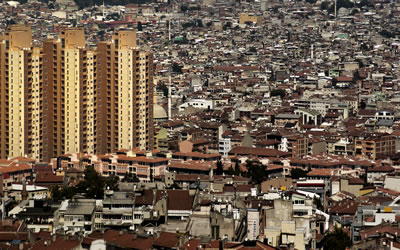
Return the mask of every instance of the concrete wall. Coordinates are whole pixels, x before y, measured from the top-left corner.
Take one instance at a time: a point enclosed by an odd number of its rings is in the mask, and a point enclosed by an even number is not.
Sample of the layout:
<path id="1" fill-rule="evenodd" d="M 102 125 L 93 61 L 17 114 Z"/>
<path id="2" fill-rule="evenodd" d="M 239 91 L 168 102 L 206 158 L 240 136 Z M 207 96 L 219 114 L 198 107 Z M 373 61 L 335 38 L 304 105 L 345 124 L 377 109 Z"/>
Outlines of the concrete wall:
<path id="1" fill-rule="evenodd" d="M 346 191 L 350 193 L 356 195 L 354 196 L 359 197 L 360 195 L 360 189 L 363 188 L 363 185 L 350 185 L 348 184 L 349 180 L 345 179 L 341 179 L 341 191 Z"/>
<path id="2" fill-rule="evenodd" d="M 311 154 L 319 154 L 327 152 L 327 145 L 325 141 L 320 141 L 322 142 L 317 142 L 312 144 L 312 145 L 311 152 L 312 150 Z"/>
<path id="3" fill-rule="evenodd" d="M 260 229 L 260 215 L 258 210 L 254 209 L 248 209 L 247 214 L 247 238 L 250 240 L 256 240 L 259 235 Z"/>
<path id="4" fill-rule="evenodd" d="M 386 176 L 386 178 L 384 182 L 384 188 L 385 188 L 397 191 L 398 192 L 400 192 L 400 177 L 396 176 Z"/>

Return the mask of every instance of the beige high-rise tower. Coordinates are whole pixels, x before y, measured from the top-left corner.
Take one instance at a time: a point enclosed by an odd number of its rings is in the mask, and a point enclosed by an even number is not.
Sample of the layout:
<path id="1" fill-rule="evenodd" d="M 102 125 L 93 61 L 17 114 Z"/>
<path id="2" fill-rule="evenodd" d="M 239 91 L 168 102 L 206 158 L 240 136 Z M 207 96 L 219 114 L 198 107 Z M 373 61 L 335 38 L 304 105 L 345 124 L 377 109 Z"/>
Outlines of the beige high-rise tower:
<path id="1" fill-rule="evenodd" d="M 31 30 L 29 26 L 10 26 L 8 33 L 0 37 L 0 154 L 1 158 L 20 156 L 26 156 L 45 161 L 53 157 L 66 153 L 84 152 L 93 154 L 111 152 L 121 149 L 139 148 L 145 150 L 151 150 L 153 145 L 153 61 L 151 53 L 139 50 L 136 46 L 136 32 L 131 30 L 117 32 L 109 42 L 99 42 L 96 50 L 89 50 L 85 44 L 85 36 L 82 28 L 63 28 L 58 38 L 44 40 L 42 48 L 33 48 Z"/>
<path id="2" fill-rule="evenodd" d="M 98 73 L 99 97 L 102 102 L 98 105 L 98 113 L 102 118 L 98 121 L 107 121 L 107 128 L 101 130 L 105 136 L 98 139 L 107 138 L 108 143 L 105 150 L 111 152 L 122 148 L 126 149 L 139 148 L 143 150 L 152 150 L 154 145 L 153 130 L 153 92 L 153 61 L 152 54 L 147 52 L 140 51 L 136 46 L 136 32 L 131 30 L 118 31 L 113 37 L 113 41 L 99 43 L 97 47 L 98 65 Z M 105 126 L 104 122 L 103 124 L 98 124 L 98 127 Z"/>
<path id="3" fill-rule="evenodd" d="M 83 128 L 84 124 L 83 97 L 83 89 L 87 84 L 87 57 L 85 47 L 84 29 L 67 28 L 69 29 L 63 29 L 60 36 L 62 45 L 62 65 L 63 73 L 62 71 L 61 81 L 64 88 L 64 99 L 62 113 L 65 117 L 64 126 L 64 142 L 63 144 L 65 152 L 74 153 L 83 151 Z"/>
<path id="4" fill-rule="evenodd" d="M 0 98 L 1 102 L 0 115 L 0 144 L 0 153 L 2 158 L 9 157 L 23 156 L 37 149 L 32 146 L 37 144 L 36 138 L 31 138 L 36 135 L 36 127 L 32 127 L 32 122 L 30 109 L 31 103 L 27 100 L 32 100 L 32 94 L 36 100 L 35 93 L 32 93 L 32 88 L 36 86 L 37 80 L 37 76 L 40 72 L 40 68 L 32 68 L 32 62 L 37 66 L 36 61 L 40 59 L 40 51 L 32 49 L 32 38 L 31 27 L 24 25 L 16 25 L 9 28 L 6 34 L 2 35 L 2 40 L 0 48 L 0 81 L 1 87 Z M 35 122 L 34 126 L 38 125 Z"/>

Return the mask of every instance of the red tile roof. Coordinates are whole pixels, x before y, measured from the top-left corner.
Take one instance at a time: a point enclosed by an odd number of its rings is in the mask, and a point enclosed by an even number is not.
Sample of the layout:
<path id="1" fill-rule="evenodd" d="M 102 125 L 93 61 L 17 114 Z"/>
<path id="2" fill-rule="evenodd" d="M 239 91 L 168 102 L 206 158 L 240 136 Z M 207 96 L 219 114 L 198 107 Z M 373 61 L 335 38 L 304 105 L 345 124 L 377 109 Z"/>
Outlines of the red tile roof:
<path id="1" fill-rule="evenodd" d="M 368 169 L 368 172 L 384 172 L 388 173 L 389 172 L 393 172 L 394 170 L 394 168 L 389 166 L 378 166 L 371 169 Z"/>
<path id="2" fill-rule="evenodd" d="M 68 240 L 63 238 L 65 237 L 59 236 L 57 235 L 55 241 L 43 239 L 36 242 L 33 245 L 30 249 L 35 250 L 51 249 L 64 250 L 68 250 L 73 249 L 81 245 L 80 241 L 78 240 Z M 50 245 L 45 245 L 48 244 Z"/>
<path id="3" fill-rule="evenodd" d="M 84 241 L 89 242 L 95 239 L 103 239 L 107 242 L 113 243 L 113 244 L 122 248 L 147 250 L 152 248 L 153 240 L 153 236 L 147 236 L 145 237 L 132 233 L 125 232 L 121 233 L 120 231 L 112 230 L 107 230 L 103 233 L 96 231 L 89 235 Z"/>
<path id="4" fill-rule="evenodd" d="M 335 171 L 335 169 L 311 169 L 313 170 L 309 172 L 308 171 L 307 176 L 323 176 L 321 177 L 329 176 L 333 175 L 333 174 Z"/>
<path id="5" fill-rule="evenodd" d="M 180 161 L 170 161 L 169 165 L 167 166 L 171 169 L 186 169 L 202 171 L 208 171 L 212 166 L 215 170 L 216 168 L 216 164 L 211 162 L 191 161 L 184 161 L 186 162 Z"/>
<path id="6" fill-rule="evenodd" d="M 194 196 L 190 196 L 189 194 L 189 190 L 167 190 L 168 198 L 167 210 L 192 210 L 194 200 Z"/>
<path id="7" fill-rule="evenodd" d="M 344 201 L 337 202 L 333 204 L 328 208 L 328 212 L 329 214 L 348 215 L 354 215 L 357 211 L 358 206 L 360 203 L 353 200 L 342 200 Z"/>
<path id="8" fill-rule="evenodd" d="M 244 185 L 237 185 L 236 188 L 236 192 L 242 192 L 249 193 L 251 192 L 251 188 L 255 187 L 254 186 L 250 184 L 246 184 Z M 223 192 L 235 192 L 235 187 L 232 185 L 225 185 L 223 188 Z"/>
<path id="9" fill-rule="evenodd" d="M 159 237 L 154 240 L 153 245 L 153 246 L 157 247 L 168 248 L 170 249 L 178 247 L 179 241 L 178 235 L 176 233 L 162 232 L 161 232 Z"/>
<path id="10" fill-rule="evenodd" d="M 140 195 L 135 196 L 135 204 L 136 206 L 145 205 L 153 205 L 153 203 L 154 195 L 153 190 L 144 190 L 142 194 L 139 196 Z"/>
<path id="11" fill-rule="evenodd" d="M 185 242 L 181 248 L 183 250 L 197 250 L 199 245 L 200 245 L 200 240 L 198 239 L 190 239 L 189 241 Z"/>
<path id="12" fill-rule="evenodd" d="M 369 237 L 377 234 L 378 233 L 388 233 L 394 235 L 400 235 L 400 230 L 397 226 L 395 227 L 394 227 L 390 225 L 380 225 L 375 227 L 367 228 L 365 229 L 360 231 L 361 240 L 367 239 Z"/>
<path id="13" fill-rule="evenodd" d="M 222 156 L 218 153 L 210 154 L 205 154 L 198 152 L 190 152 L 186 153 L 180 152 L 177 152 L 173 153 L 173 156 L 190 157 L 202 158 L 207 159 L 212 158 L 219 157 Z"/>
<path id="14" fill-rule="evenodd" d="M 35 183 L 38 184 L 47 183 L 58 184 L 62 184 L 64 179 L 64 176 L 58 176 L 52 173 L 40 172 L 36 174 Z"/>
<path id="15" fill-rule="evenodd" d="M 261 157 L 278 157 L 291 156 L 291 152 L 285 152 L 273 149 L 261 148 L 246 147 L 242 146 L 239 146 L 234 148 L 228 153 L 231 155 L 251 155 Z"/>

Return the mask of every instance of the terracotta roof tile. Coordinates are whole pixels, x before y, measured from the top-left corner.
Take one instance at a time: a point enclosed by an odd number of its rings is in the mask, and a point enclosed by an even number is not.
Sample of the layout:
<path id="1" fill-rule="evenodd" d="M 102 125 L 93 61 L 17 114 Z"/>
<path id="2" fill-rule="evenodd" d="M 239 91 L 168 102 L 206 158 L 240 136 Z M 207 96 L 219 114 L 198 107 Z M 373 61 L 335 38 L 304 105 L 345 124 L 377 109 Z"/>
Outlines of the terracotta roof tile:
<path id="1" fill-rule="evenodd" d="M 192 210 L 194 200 L 194 196 L 190 196 L 189 194 L 189 190 L 167 190 L 168 198 L 168 202 L 167 206 L 168 210 Z"/>
<path id="2" fill-rule="evenodd" d="M 159 237 L 154 240 L 153 245 L 154 246 L 156 247 L 169 248 L 169 249 L 178 247 L 179 241 L 177 234 L 173 233 L 165 232 L 161 232 Z"/>

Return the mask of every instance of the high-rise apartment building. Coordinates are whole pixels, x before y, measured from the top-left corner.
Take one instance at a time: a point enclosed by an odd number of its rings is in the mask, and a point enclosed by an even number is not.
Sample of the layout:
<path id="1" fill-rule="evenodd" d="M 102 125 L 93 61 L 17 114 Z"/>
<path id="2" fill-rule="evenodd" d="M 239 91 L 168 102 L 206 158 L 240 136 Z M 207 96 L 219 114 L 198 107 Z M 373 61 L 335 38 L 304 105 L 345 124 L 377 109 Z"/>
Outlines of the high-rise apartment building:
<path id="1" fill-rule="evenodd" d="M 85 36 L 82 28 L 63 28 L 58 37 L 45 40 L 41 48 L 32 48 L 32 34 L 29 26 L 17 25 L 9 28 L 8 32 L 0 37 L 0 154 L 1 158 L 27 155 L 35 159 L 47 161 L 51 158 L 61 154 L 82 152 L 93 154 L 112 152 L 122 148 L 127 149 L 138 148 L 150 151 L 153 147 L 153 63 L 152 53 L 139 50 L 136 45 L 136 32 L 132 30 L 123 30 L 116 32 L 111 41 L 99 42 L 96 50 L 90 50 L 85 45 Z"/>
<path id="2" fill-rule="evenodd" d="M 97 131 L 103 135 L 98 137 L 101 141 L 99 151 L 113 152 L 117 149 L 123 148 L 127 149 L 131 148 L 152 149 L 154 144 L 153 131 L 153 87 L 153 59 L 151 53 L 138 50 L 136 46 L 136 33 L 131 31 L 118 31 L 113 37 L 112 41 L 99 43 L 97 47 L 98 89 L 97 87 L 99 101 L 97 104 L 98 127 Z M 101 121 L 107 121 L 105 124 Z M 106 145 L 103 141 L 107 141 Z"/>

